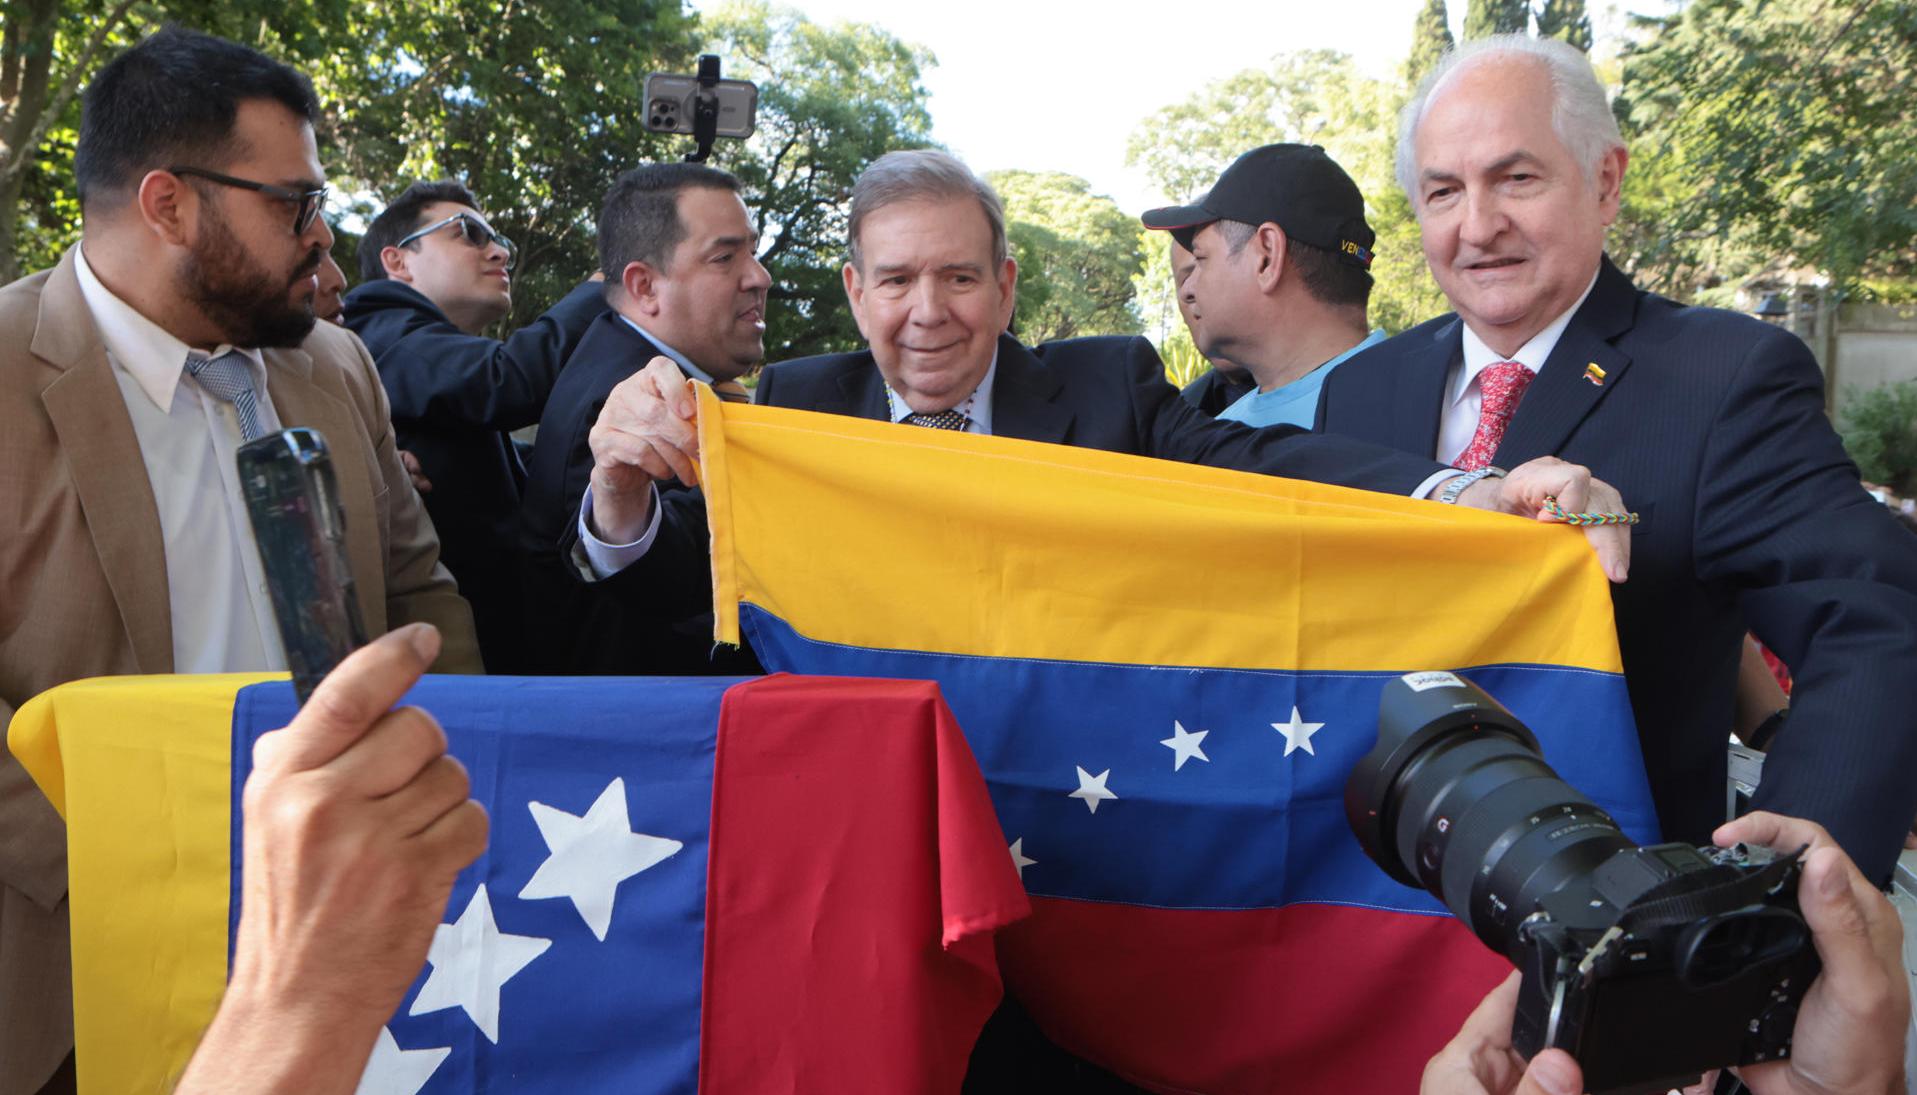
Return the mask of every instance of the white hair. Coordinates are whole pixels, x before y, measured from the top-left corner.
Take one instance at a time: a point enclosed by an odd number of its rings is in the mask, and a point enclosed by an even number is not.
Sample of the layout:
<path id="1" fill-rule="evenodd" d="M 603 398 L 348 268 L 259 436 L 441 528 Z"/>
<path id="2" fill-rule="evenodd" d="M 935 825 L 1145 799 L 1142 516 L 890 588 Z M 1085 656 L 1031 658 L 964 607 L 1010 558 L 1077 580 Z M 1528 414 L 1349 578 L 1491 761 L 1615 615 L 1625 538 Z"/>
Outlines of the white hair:
<path id="1" fill-rule="evenodd" d="M 1415 133 L 1432 103 L 1457 74 L 1480 63 L 1525 58 L 1543 66 L 1552 86 L 1552 121 L 1556 134 L 1590 182 L 1595 182 L 1598 165 L 1608 152 L 1625 146 L 1606 93 L 1584 52 L 1554 38 L 1534 38 L 1520 34 L 1503 34 L 1470 41 L 1448 52 L 1426 76 L 1400 114 L 1396 162 L 1396 178 L 1416 211 L 1418 207 Z"/>

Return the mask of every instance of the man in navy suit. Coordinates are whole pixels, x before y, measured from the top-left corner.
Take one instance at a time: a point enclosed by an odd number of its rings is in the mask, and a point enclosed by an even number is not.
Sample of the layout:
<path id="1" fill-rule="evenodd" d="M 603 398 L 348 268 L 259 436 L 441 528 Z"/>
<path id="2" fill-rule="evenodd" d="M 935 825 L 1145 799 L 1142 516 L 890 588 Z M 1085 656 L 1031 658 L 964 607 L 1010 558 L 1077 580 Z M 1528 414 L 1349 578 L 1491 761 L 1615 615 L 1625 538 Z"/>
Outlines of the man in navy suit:
<path id="1" fill-rule="evenodd" d="M 1704 843 L 1721 817 L 1739 646 L 1748 627 L 1783 658 L 1798 681 L 1789 717 L 1771 750 L 1755 805 L 1822 823 L 1873 879 L 1887 876 L 1917 804 L 1917 719 L 1909 699 L 1917 670 L 1917 542 L 1865 493 L 1825 415 L 1821 375 L 1805 345 L 1793 335 L 1731 312 L 1685 307 L 1639 290 L 1602 254 L 1628 158 L 1602 89 L 1582 53 L 1555 41 L 1506 36 L 1468 44 L 1432 73 L 1403 114 L 1398 171 L 1420 223 L 1428 265 L 1455 310 L 1348 361 L 1325 386 L 1319 428 L 1459 465 L 1512 465 L 1549 454 L 1586 465 L 1619 488 L 1642 519 L 1634 531 L 1630 581 L 1614 588 L 1619 644 L 1665 837 Z"/>
<path id="2" fill-rule="evenodd" d="M 521 521 L 522 545 L 528 556 L 528 630 L 534 671 L 586 674 L 699 674 L 749 671 L 756 668 L 712 649 L 710 608 L 668 614 L 646 599 L 619 599 L 580 580 L 619 565 L 616 554 L 577 532 L 592 510 L 581 508 L 595 459 L 588 441 L 609 393 L 652 360 L 680 383 L 689 378 L 712 384 L 723 398 L 747 399 L 737 379 L 763 360 L 764 309 L 770 278 L 754 254 L 757 238 L 733 175 L 701 164 L 668 163 L 639 166 L 621 176 L 607 194 L 598 226 L 598 245 L 609 307 L 587 330 L 547 400 L 533 452 Z"/>

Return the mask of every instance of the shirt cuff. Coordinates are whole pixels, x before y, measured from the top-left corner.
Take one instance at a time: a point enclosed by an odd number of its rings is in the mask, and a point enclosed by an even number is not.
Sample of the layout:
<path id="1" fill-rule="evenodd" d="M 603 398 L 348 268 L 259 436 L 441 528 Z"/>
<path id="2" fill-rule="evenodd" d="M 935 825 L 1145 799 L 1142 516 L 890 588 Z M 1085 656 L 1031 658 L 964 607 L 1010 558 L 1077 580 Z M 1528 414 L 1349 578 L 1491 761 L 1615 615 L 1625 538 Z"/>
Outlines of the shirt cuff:
<path id="1" fill-rule="evenodd" d="M 1430 499 L 1441 485 L 1464 473 L 1458 469 L 1447 467 L 1433 474 L 1426 479 L 1411 493 L 1410 497 L 1416 499 Z"/>
<path id="2" fill-rule="evenodd" d="M 648 552 L 655 540 L 661 524 L 661 507 L 658 491 L 655 484 L 651 489 L 651 516 L 643 535 L 629 544 L 614 545 L 605 543 L 592 532 L 590 521 L 592 510 L 591 489 L 589 485 L 583 496 L 577 525 L 578 537 L 572 552 L 572 562 L 586 581 L 597 581 L 611 577 L 640 559 Z"/>

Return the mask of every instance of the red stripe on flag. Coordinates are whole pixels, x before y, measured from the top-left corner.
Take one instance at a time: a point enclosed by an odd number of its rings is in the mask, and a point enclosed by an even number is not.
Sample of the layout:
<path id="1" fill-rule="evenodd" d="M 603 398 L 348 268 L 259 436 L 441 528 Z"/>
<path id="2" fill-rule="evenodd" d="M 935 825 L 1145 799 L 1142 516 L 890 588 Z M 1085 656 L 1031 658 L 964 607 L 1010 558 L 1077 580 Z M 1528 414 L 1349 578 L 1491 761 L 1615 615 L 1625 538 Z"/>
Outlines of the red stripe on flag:
<path id="1" fill-rule="evenodd" d="M 776 675 L 732 688 L 723 701 L 714 769 L 701 1030 L 700 1090 L 708 1095 L 772 1091 L 957 1091 L 978 1032 L 1002 995 L 990 933 L 1030 911 L 972 753 L 933 683 Z"/>
<path id="2" fill-rule="evenodd" d="M 1000 934 L 999 951 L 1005 981 L 1046 1034 L 1063 1047 L 1135 1082 L 1159 1092 L 1412 1092 L 1427 1060 L 1453 1036 L 1480 999 L 1512 970 L 1456 920 L 1323 904 L 1247 911 L 1172 910 L 1034 897 L 1034 916 Z"/>

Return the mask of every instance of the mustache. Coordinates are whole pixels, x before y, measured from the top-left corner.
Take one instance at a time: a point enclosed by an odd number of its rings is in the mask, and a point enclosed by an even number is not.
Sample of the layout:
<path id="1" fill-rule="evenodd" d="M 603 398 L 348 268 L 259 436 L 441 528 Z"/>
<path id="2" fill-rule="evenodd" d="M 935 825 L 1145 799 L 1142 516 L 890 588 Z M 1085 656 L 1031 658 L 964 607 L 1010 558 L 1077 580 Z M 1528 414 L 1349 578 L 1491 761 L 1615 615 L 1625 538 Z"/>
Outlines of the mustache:
<path id="1" fill-rule="evenodd" d="M 315 245 L 289 279 L 289 285 L 305 277 L 311 276 L 316 273 L 320 265 L 323 253 L 321 248 Z"/>

